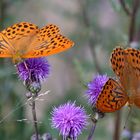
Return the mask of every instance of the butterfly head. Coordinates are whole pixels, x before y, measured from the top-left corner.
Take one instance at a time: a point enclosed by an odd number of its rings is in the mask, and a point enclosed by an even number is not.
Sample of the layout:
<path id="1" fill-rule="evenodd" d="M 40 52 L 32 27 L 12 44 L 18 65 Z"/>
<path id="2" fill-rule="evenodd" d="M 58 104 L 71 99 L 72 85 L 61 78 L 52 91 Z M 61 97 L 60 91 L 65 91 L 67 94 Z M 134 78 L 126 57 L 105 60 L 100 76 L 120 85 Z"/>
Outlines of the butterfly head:
<path id="1" fill-rule="evenodd" d="M 21 54 L 22 53 L 17 52 L 13 55 L 13 59 L 12 60 L 14 64 L 17 64 L 23 61 Z"/>

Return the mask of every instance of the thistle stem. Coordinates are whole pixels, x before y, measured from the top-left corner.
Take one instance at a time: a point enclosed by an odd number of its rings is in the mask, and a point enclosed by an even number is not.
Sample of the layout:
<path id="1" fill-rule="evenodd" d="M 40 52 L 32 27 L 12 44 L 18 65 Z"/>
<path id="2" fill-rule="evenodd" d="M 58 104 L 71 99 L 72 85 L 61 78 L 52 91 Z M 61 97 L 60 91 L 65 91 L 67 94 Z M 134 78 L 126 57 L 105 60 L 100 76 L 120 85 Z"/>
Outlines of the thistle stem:
<path id="1" fill-rule="evenodd" d="M 116 111 L 115 120 L 115 124 L 114 131 L 114 135 L 113 140 L 120 140 L 120 131 L 121 117 L 121 111 L 120 109 L 117 113 Z"/>
<path id="2" fill-rule="evenodd" d="M 135 32 L 136 20 L 137 16 L 136 18 L 140 4 L 139 0 L 135 0 L 133 1 L 132 14 L 130 16 L 130 20 L 129 33 L 129 43 L 131 43 L 134 39 Z"/>
<path id="3" fill-rule="evenodd" d="M 91 127 L 89 135 L 87 140 L 92 140 L 93 135 L 96 127 L 96 123 L 93 123 L 92 127 Z"/>
<path id="4" fill-rule="evenodd" d="M 35 107 L 35 95 L 33 95 L 32 98 L 32 109 L 33 121 L 35 130 L 36 140 L 39 140 L 38 133 L 37 120 L 36 112 Z"/>
<path id="5" fill-rule="evenodd" d="M 96 70 L 100 75 L 102 72 L 102 71 L 98 61 L 97 56 L 95 49 L 95 45 L 93 44 L 95 44 L 93 40 L 94 33 L 92 32 L 94 31 L 90 31 L 89 34 L 88 43 L 90 51 L 91 49 L 93 59 L 95 66 Z M 83 22 L 86 28 L 90 28 L 91 26 L 90 19 L 89 21 L 87 10 L 87 2 L 84 0 L 85 1 L 79 0 L 79 2 L 81 6 L 80 9 L 81 7 L 82 18 L 83 16 Z"/>
<path id="6" fill-rule="evenodd" d="M 131 14 L 132 14 L 130 10 L 126 5 L 126 4 L 124 0 L 119 0 L 122 7 L 125 13 L 129 16 L 131 16 Z"/>

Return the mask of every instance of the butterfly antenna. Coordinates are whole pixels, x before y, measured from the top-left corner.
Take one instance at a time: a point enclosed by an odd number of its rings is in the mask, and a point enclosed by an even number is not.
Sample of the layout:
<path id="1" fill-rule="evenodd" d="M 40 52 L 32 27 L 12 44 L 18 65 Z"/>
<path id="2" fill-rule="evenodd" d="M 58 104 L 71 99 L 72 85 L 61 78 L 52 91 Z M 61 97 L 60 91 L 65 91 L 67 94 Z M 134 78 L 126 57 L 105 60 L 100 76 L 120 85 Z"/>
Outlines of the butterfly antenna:
<path id="1" fill-rule="evenodd" d="M 128 114 L 125 121 L 124 128 L 125 130 L 127 122 L 132 111 L 132 110 L 131 106 L 128 106 L 128 110 L 129 108 L 128 113 Z"/>

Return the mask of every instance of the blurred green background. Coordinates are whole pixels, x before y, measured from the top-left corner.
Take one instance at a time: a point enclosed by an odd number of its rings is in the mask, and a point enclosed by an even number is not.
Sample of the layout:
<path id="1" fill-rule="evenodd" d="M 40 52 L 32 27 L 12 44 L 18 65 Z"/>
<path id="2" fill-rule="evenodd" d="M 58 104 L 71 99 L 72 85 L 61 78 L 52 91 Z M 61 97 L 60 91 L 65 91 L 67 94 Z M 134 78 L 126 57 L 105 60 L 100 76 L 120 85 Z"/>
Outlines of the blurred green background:
<path id="1" fill-rule="evenodd" d="M 39 123 L 39 131 L 41 135 L 47 132 L 52 134 L 53 138 L 62 139 L 57 131 L 51 128 L 51 113 L 53 106 L 57 106 L 70 100 L 75 101 L 77 105 L 81 105 L 85 107 L 88 114 L 92 114 L 92 109 L 88 104 L 85 95 L 86 88 L 83 85 L 87 83 L 97 74 L 106 74 L 110 76 L 115 76 L 112 71 L 109 59 L 112 51 L 116 46 L 121 44 L 126 45 L 130 45 L 134 47 L 139 45 L 140 33 L 140 10 L 134 15 L 135 21 L 132 16 L 127 14 L 122 7 L 122 0 L 39 0 L 0 0 L 0 26 L 1 30 L 15 23 L 23 21 L 30 22 L 42 27 L 49 23 L 55 24 L 59 26 L 62 33 L 70 38 L 75 42 L 75 46 L 69 50 L 60 54 L 47 57 L 51 66 L 51 70 L 49 78 L 43 84 L 42 93 L 50 89 L 50 93 L 42 97 L 44 100 L 38 100 L 37 102 L 36 110 Z M 0 140 L 28 140 L 34 132 L 32 120 L 31 108 L 29 104 L 26 104 L 27 101 L 25 95 L 27 91 L 19 79 L 15 68 L 10 59 L 0 59 Z M 106 116 L 98 122 L 95 132 L 94 137 L 95 140 L 119 140 L 119 134 L 121 139 L 123 139 L 122 132 L 124 132 L 124 126 L 128 112 L 128 108 L 125 106 L 123 111 L 110 114 L 106 114 Z M 140 131 L 140 111 L 133 109 L 126 126 L 129 131 L 133 134 L 138 131 Z M 77 138 L 80 140 L 86 140 L 92 123 L 89 119 L 89 127 Z M 130 10 L 134 9 L 133 3 L 140 0 L 125 0 L 123 1 Z M 131 32 L 130 30 L 132 21 L 133 19 L 135 31 Z"/>

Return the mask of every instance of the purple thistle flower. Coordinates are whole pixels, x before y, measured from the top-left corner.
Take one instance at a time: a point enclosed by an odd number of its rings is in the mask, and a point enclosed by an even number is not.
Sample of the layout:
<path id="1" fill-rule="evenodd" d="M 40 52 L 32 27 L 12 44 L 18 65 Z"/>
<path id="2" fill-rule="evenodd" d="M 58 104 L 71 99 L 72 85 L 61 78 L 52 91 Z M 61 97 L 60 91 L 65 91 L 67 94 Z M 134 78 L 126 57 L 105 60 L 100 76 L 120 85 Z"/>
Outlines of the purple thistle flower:
<path id="1" fill-rule="evenodd" d="M 20 79 L 24 81 L 25 85 L 26 85 L 28 90 L 34 93 L 35 92 L 39 92 L 41 88 L 40 82 L 46 78 L 47 78 L 49 74 L 50 66 L 46 58 L 29 58 L 31 59 L 26 59 L 25 61 L 18 64 L 17 67 L 17 71 L 20 78 Z"/>
<path id="2" fill-rule="evenodd" d="M 31 59 L 27 59 L 23 62 L 22 62 L 17 65 L 18 71 L 19 76 L 21 80 L 25 81 L 29 79 L 30 79 L 31 74 L 32 75 L 35 76 L 36 79 L 42 80 L 48 77 L 50 66 L 46 58 L 29 58 Z"/>
<path id="3" fill-rule="evenodd" d="M 53 127 L 59 130 L 61 135 L 63 135 L 63 138 L 66 139 L 68 137 L 74 140 L 78 138 L 77 137 L 85 127 L 87 125 L 87 121 L 88 117 L 85 112 L 84 108 L 80 107 L 75 105 L 75 103 L 68 102 L 68 103 L 61 105 L 57 108 L 54 108 L 52 112 L 52 127 Z"/>
<path id="4" fill-rule="evenodd" d="M 107 75 L 98 75 L 90 82 L 89 82 L 87 86 L 88 86 L 88 90 L 86 91 L 86 95 L 88 99 L 88 102 L 92 105 L 94 106 L 98 97 L 98 96 L 100 93 L 104 85 L 107 81 L 108 79 Z"/>

